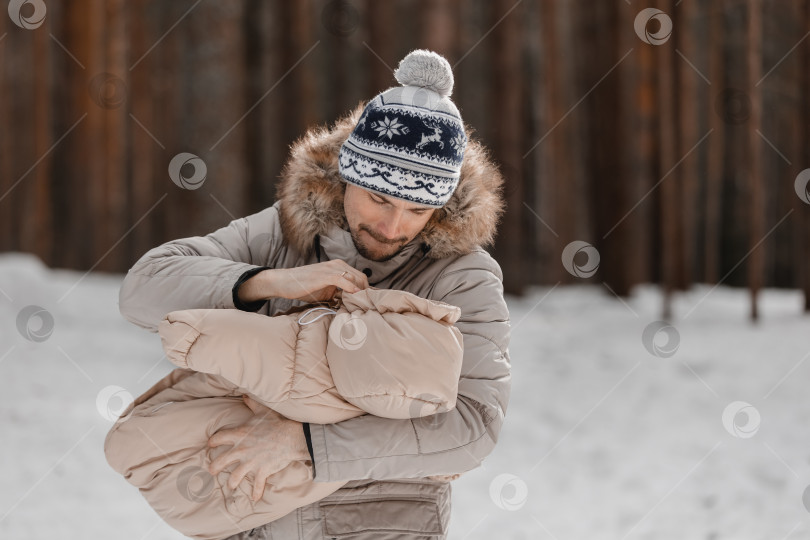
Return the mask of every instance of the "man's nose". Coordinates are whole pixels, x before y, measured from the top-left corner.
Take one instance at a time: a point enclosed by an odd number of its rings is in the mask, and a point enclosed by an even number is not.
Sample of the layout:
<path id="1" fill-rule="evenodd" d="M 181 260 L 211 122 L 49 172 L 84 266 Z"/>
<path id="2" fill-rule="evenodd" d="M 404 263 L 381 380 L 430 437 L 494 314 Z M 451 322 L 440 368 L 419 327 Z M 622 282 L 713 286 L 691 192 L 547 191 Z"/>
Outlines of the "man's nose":
<path id="1" fill-rule="evenodd" d="M 402 216 L 402 212 L 400 209 L 396 209 L 387 214 L 381 225 L 379 230 L 381 234 L 385 236 L 387 240 L 394 241 L 399 236 L 398 229 Z"/>

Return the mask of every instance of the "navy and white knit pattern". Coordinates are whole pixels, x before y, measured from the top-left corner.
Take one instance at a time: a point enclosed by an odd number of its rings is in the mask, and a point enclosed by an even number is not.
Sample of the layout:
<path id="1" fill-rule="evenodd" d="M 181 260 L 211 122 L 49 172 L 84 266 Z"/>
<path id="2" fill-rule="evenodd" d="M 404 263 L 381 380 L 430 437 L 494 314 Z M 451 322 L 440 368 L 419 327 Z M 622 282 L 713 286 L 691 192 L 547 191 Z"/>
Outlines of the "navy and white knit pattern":
<path id="1" fill-rule="evenodd" d="M 404 86 L 390 89 L 378 95 L 369 102 L 355 128 L 341 148 L 339 154 L 339 171 L 344 180 L 394 197 L 433 207 L 441 207 L 447 202 L 458 184 L 463 156 L 467 141 L 460 115 L 453 102 L 429 89 L 412 86 Z"/>

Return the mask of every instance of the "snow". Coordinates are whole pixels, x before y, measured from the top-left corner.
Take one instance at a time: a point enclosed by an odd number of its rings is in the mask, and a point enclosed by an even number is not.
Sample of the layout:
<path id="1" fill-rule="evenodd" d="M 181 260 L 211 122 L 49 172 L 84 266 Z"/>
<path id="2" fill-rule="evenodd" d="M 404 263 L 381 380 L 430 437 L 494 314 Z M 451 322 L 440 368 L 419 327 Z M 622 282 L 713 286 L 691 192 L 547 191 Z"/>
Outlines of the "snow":
<path id="1" fill-rule="evenodd" d="M 513 330 L 510 347 L 513 373 L 512 397 L 498 445 L 482 466 L 454 482 L 450 539 L 608 539 L 793 540 L 810 536 L 809 446 L 810 404 L 805 382 L 810 374 L 810 318 L 803 313 L 801 292 L 766 289 L 760 294 L 761 322 L 750 323 L 747 290 L 700 285 L 675 297 L 673 325 L 679 337 L 674 355 L 653 356 L 642 342 L 643 329 L 660 318 L 661 291 L 651 284 L 634 288 L 630 299 L 621 301 L 597 281 L 583 280 L 579 285 L 533 288 L 525 298 L 508 297 Z M 50 539 L 57 533 L 63 540 L 105 538 L 164 540 L 184 538 L 161 521 L 133 487 L 109 468 L 103 454 L 103 441 L 115 412 L 129 396 L 136 396 L 173 368 L 163 356 L 159 337 L 127 322 L 118 312 L 118 291 L 123 275 L 48 269 L 32 254 L 0 253 L 0 419 L 4 443 L 0 447 L 0 539 Z M 17 327 L 18 314 L 28 305 L 40 306 L 53 316 L 53 334 L 39 342 L 23 338 Z M 659 333 L 653 343 L 666 352 L 666 335 Z M 28 327 L 37 334 L 37 319 Z"/>

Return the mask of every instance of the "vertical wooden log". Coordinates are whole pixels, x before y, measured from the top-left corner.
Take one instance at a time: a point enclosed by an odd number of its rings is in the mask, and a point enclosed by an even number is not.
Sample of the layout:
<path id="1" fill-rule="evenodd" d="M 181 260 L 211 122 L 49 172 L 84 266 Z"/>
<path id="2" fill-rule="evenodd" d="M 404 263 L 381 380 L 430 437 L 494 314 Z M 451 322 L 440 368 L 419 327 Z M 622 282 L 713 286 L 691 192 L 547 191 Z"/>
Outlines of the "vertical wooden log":
<path id="1" fill-rule="evenodd" d="M 76 197 L 72 183 L 72 170 L 70 166 L 70 140 L 81 126 L 81 122 L 75 130 L 59 143 L 52 147 L 52 170 L 49 189 L 52 200 L 50 206 L 52 227 L 49 233 L 53 247 L 50 265 L 57 267 L 68 267 L 67 258 L 73 256 L 74 230 L 76 225 L 73 216 L 80 208 L 73 202 Z M 68 81 L 71 74 L 87 78 L 87 73 L 51 39 L 52 52 L 50 65 L 51 75 L 51 109 L 50 125 L 52 145 L 82 116 L 72 108 L 72 90 Z M 50 32 L 63 44 L 67 45 L 70 39 L 68 24 L 67 7 L 63 4 L 48 4 L 46 21 L 50 20 Z M 2 203 L 0 203 L 0 214 L 2 214 Z"/>
<path id="2" fill-rule="evenodd" d="M 360 9 L 356 3 L 348 0 L 330 0 L 317 6 L 321 9 L 314 14 L 318 22 L 316 34 L 321 41 L 319 55 L 323 77 L 320 83 L 319 94 L 329 96 L 323 103 L 323 116 L 330 123 L 356 105 L 349 91 L 349 68 L 358 62 L 349 52 L 349 43 L 367 41 L 365 31 L 372 6 L 390 6 L 392 2 L 374 2 L 367 6 L 367 10 Z M 361 52 L 364 56 L 369 52 L 364 46 Z M 377 61 L 373 56 L 369 58 L 369 63 Z"/>
<path id="3" fill-rule="evenodd" d="M 140 220 L 169 188 L 167 170 L 159 171 L 162 165 L 168 166 L 165 149 L 160 146 L 167 143 L 166 134 L 163 130 L 159 109 L 162 81 L 158 66 L 161 50 L 148 55 L 134 68 L 130 68 L 154 43 L 161 35 L 154 30 L 160 14 L 156 0 L 137 0 L 127 4 L 128 17 L 131 22 L 128 56 L 125 73 L 128 77 L 128 127 L 130 146 L 128 162 L 130 179 L 126 211 L 128 229 Z M 125 270 L 147 251 L 164 240 L 157 227 L 161 208 L 156 208 L 129 234 L 128 251 L 123 265 Z"/>
<path id="4" fill-rule="evenodd" d="M 594 242 L 589 214 L 592 187 L 586 174 L 585 145 L 580 141 L 585 132 L 583 118 L 587 118 L 587 106 L 581 102 L 582 111 L 573 108 L 582 95 L 590 89 L 577 85 L 577 75 L 586 67 L 577 63 L 569 52 L 583 46 L 575 30 L 581 18 L 580 9 L 567 3 L 548 3 L 541 11 L 541 23 L 544 51 L 544 75 L 542 95 L 546 102 L 546 119 L 538 139 L 542 141 L 534 151 L 538 153 L 544 165 L 542 170 L 548 185 L 547 196 L 540 206 L 541 216 L 554 232 L 542 226 L 543 236 L 552 252 L 546 260 L 549 270 L 549 282 L 574 280 L 562 266 L 560 256 L 566 245 L 575 240 Z M 566 56 L 572 57 L 570 61 L 558 61 Z"/>
<path id="5" fill-rule="evenodd" d="M 279 0 L 254 0 L 249 3 L 245 14 L 247 29 L 247 86 L 248 94 L 247 105 L 251 106 L 261 100 L 255 111 L 246 118 L 247 139 L 246 144 L 249 173 L 249 196 L 247 212 L 254 213 L 273 203 L 278 176 L 287 154 L 286 142 L 283 136 L 282 122 L 283 111 L 286 107 L 282 85 L 279 81 L 285 72 L 278 52 L 283 46 L 283 21 L 279 16 Z"/>
<path id="6" fill-rule="evenodd" d="M 13 184 L 11 158 L 12 160 L 10 111 L 12 107 L 10 91 L 12 87 L 12 82 L 9 59 L 11 55 L 8 48 L 9 38 L 8 32 L 9 26 L 13 26 L 8 17 L 0 17 L 0 42 L 0 118 L 4 128 L 0 130 L 0 251 L 11 250 L 13 245 L 12 232 L 14 223 L 10 195 L 9 191 Z"/>
<path id="7" fill-rule="evenodd" d="M 188 53 L 189 70 L 185 75 L 188 90 L 182 94 L 187 103 L 183 108 L 189 128 L 181 137 L 197 155 L 205 161 L 208 175 L 202 188 L 183 193 L 183 201 L 193 212 L 182 226 L 184 235 L 210 232 L 243 215 L 247 196 L 248 170 L 245 165 L 246 131 L 246 116 L 261 114 L 261 109 L 246 103 L 243 23 L 245 15 L 245 4 L 241 2 L 198 4 L 183 22 L 189 30 Z M 204 43 L 205 47 L 195 45 Z"/>
<path id="8" fill-rule="evenodd" d="M 810 206 L 797 196 L 795 189 L 791 195 L 794 227 L 793 263 L 796 270 L 794 282 L 796 287 L 804 294 L 804 313 L 810 313 Z M 799 172 L 810 167 L 810 102 L 807 98 L 810 93 L 810 48 L 805 46 L 796 51 L 799 55 L 798 95 L 800 96 L 798 115 L 800 120 L 798 131 L 799 147 L 796 156 L 798 163 L 794 163 L 794 181 Z M 802 0 L 797 18 L 800 22 L 799 31 L 802 36 L 810 29 L 810 0 Z"/>
<path id="9" fill-rule="evenodd" d="M 536 160 L 540 185 L 538 190 L 537 205 L 532 208 L 555 232 L 557 237 L 540 222 L 534 224 L 539 233 L 540 246 L 547 246 L 544 259 L 545 283 L 556 283 L 559 279 L 568 282 L 573 279 L 559 262 L 561 253 L 567 243 L 575 239 L 574 221 L 576 216 L 573 199 L 576 193 L 572 186 L 564 184 L 571 180 L 562 172 L 565 158 L 562 154 L 564 142 L 560 131 L 550 131 L 565 114 L 565 105 L 561 96 L 563 79 L 569 64 L 556 62 L 561 56 L 561 46 L 559 34 L 560 15 L 557 2 L 546 2 L 538 11 L 538 24 L 542 41 L 542 56 L 540 69 L 542 83 L 538 84 L 533 98 L 540 101 L 540 116 L 542 120 L 535 138 L 530 141 L 534 147 L 531 151 Z M 570 211 L 559 212 L 558 208 L 564 208 Z M 537 222 L 537 217 L 532 215 L 530 219 Z"/>
<path id="10" fill-rule="evenodd" d="M 485 43 L 478 43 L 481 35 L 487 31 L 489 27 L 487 16 L 488 6 L 482 1 L 471 1 L 461 2 L 459 10 L 461 20 L 458 35 L 458 57 L 453 64 L 456 86 L 465 89 L 454 96 L 454 101 L 462 112 L 465 123 L 474 129 L 477 137 L 489 132 L 488 125 L 490 118 L 488 110 L 491 77 Z"/>
<path id="11" fill-rule="evenodd" d="M 637 151 L 632 151 L 632 170 L 635 177 L 629 192 L 633 204 L 644 197 L 657 181 L 656 170 L 658 141 L 657 122 L 657 74 L 654 50 L 642 43 L 636 45 L 633 54 L 638 62 L 639 83 L 636 91 L 638 112 L 637 117 Z M 634 222 L 638 241 L 639 260 L 635 283 L 640 282 L 654 282 L 659 268 L 659 259 L 655 257 L 659 251 L 659 235 L 658 231 L 660 227 L 654 207 L 656 198 L 652 198 L 639 206 L 634 212 L 639 212 Z"/>
<path id="12" fill-rule="evenodd" d="M 703 281 L 707 283 L 716 283 L 720 278 L 719 272 L 720 264 L 722 219 L 721 215 L 723 206 L 722 195 L 723 180 L 725 173 L 724 161 L 725 147 L 725 124 L 719 112 L 715 110 L 715 100 L 725 86 L 725 53 L 724 49 L 725 27 L 724 2 L 718 7 L 708 13 L 710 40 L 712 46 L 709 51 L 710 69 L 709 79 L 711 83 L 708 120 L 712 133 L 707 143 L 709 148 L 707 159 L 706 195 L 704 208 L 705 214 L 705 231 Z"/>
<path id="13" fill-rule="evenodd" d="M 29 110 L 30 116 L 28 127 L 33 133 L 33 149 L 32 164 L 39 162 L 18 187 L 18 195 L 22 196 L 22 219 L 17 225 L 20 231 L 23 251 L 35 253 L 46 264 L 52 264 L 51 241 L 52 218 L 53 212 L 51 207 L 50 184 L 54 170 L 53 163 L 53 154 L 49 151 L 53 143 L 51 128 L 52 107 L 51 102 L 51 66 L 52 42 L 48 34 L 51 25 L 47 18 L 45 23 L 38 29 L 31 31 L 30 36 L 33 47 L 32 84 L 34 108 Z"/>
<path id="14" fill-rule="evenodd" d="M 88 199 L 86 228 L 83 235 L 91 247 L 90 258 L 79 262 L 81 268 L 89 268 L 98 263 L 103 264 L 102 257 L 110 247 L 105 227 L 101 225 L 106 217 L 105 202 L 106 169 L 103 154 L 106 141 L 105 133 L 107 109 L 103 101 L 104 96 L 94 92 L 89 88 L 89 81 L 83 81 L 81 87 L 83 94 L 79 102 L 87 105 L 88 115 L 73 141 L 81 142 L 80 152 L 86 155 L 82 159 L 87 165 L 83 188 Z M 86 65 L 89 78 L 101 76 L 106 72 L 105 49 L 105 8 L 103 0 L 87 0 L 85 3 L 87 10 L 73 18 L 85 17 L 88 30 L 82 41 L 83 52 L 89 59 Z M 88 153 L 87 148 L 98 149 Z M 74 27 L 80 29 L 81 25 Z"/>
<path id="15" fill-rule="evenodd" d="M 104 134 L 103 153 L 96 155 L 96 159 L 102 161 L 104 173 L 100 183 L 102 190 L 101 222 L 105 225 L 99 228 L 104 231 L 101 241 L 103 250 L 99 257 L 103 257 L 96 269 L 102 271 L 119 271 L 125 266 L 124 255 L 126 246 L 130 239 L 124 236 L 129 227 L 126 222 L 127 194 L 128 177 L 130 173 L 127 158 L 127 150 L 129 146 L 128 129 L 130 122 L 127 113 L 129 106 L 127 101 L 128 73 L 126 60 L 128 52 L 129 34 L 125 0 L 107 0 L 102 4 L 105 9 L 104 18 L 106 61 L 105 71 L 115 78 L 116 82 L 107 92 L 116 92 L 121 95 L 107 94 L 111 99 L 104 115 Z"/>
<path id="16" fill-rule="evenodd" d="M 560 244 L 559 235 L 565 230 L 562 226 L 561 216 L 557 214 L 557 177 L 554 166 L 555 153 L 552 148 L 552 141 L 543 138 L 554 123 L 556 113 L 554 103 L 559 100 L 558 87 L 559 77 L 550 76 L 557 48 L 555 25 L 556 1 L 542 4 L 534 3 L 527 5 L 528 25 L 537 30 L 525 32 L 529 42 L 529 105 L 531 109 L 531 123 L 527 132 L 524 162 L 528 172 L 526 189 L 527 203 L 532 210 L 527 217 L 527 240 L 532 239 L 532 264 L 527 277 L 530 282 L 543 284 L 554 283 L 564 278 L 564 270 L 559 260 L 559 254 L 563 248 Z M 562 212 L 563 216 L 570 213 Z"/>
<path id="17" fill-rule="evenodd" d="M 48 21 L 37 29 L 21 29 L 6 19 L 5 37 L 0 45 L 5 52 L 2 68 L 7 78 L 3 101 L 8 101 L 3 119 L 8 123 L 8 128 L 4 131 L 8 176 L 3 179 L 4 188 L 0 194 L 0 213 L 9 216 L 10 226 L 8 230 L 10 237 L 9 249 L 16 251 L 31 251 L 34 234 L 31 216 L 26 214 L 27 201 L 33 200 L 36 192 L 36 171 L 32 168 L 40 156 L 37 152 L 42 140 L 36 141 L 36 126 L 42 122 L 38 118 L 36 98 L 32 90 L 37 76 L 32 68 L 37 60 L 37 39 L 41 40 L 44 32 L 47 39 Z M 3 17 L 8 17 L 8 13 L 0 13 Z"/>
<path id="18" fill-rule="evenodd" d="M 697 5 L 693 2 L 681 2 L 675 10 L 678 31 L 674 32 L 672 46 L 677 48 L 684 58 L 676 58 L 678 75 L 678 145 L 678 159 L 684 158 L 678 167 L 679 191 L 678 215 L 679 219 L 679 249 L 678 288 L 684 291 L 694 280 L 694 255 L 696 251 L 696 223 L 698 219 L 697 207 L 698 201 L 699 160 L 705 149 L 701 147 L 693 148 L 704 134 L 699 129 L 699 106 L 705 94 L 703 89 L 708 86 L 696 70 L 701 51 L 697 15 Z"/>
<path id="19" fill-rule="evenodd" d="M 798 238 L 799 243 L 796 250 L 800 257 L 799 274 L 800 274 L 799 285 L 804 293 L 804 313 L 810 312 L 810 211 L 805 207 L 801 213 L 801 219 L 797 219 L 797 223 L 804 224 L 801 228 L 802 233 Z M 807 143 L 810 138 L 810 101 L 802 98 L 803 112 L 801 118 L 803 119 L 804 135 L 801 139 L 804 143 L 800 155 L 802 159 L 802 168 L 810 167 L 810 147 Z M 802 73 L 802 89 L 800 96 L 810 96 L 810 50 L 806 47 L 802 48 L 803 59 L 800 72 Z M 805 14 L 803 18 L 804 22 L 804 29 L 810 29 L 810 1 L 805 0 L 804 8 Z"/>
<path id="20" fill-rule="evenodd" d="M 765 234 L 765 206 L 762 182 L 762 141 L 756 130 L 761 130 L 762 120 L 762 89 L 757 84 L 762 75 L 762 58 L 761 54 L 762 40 L 762 0 L 750 0 L 748 4 L 746 53 L 751 105 L 751 115 L 748 130 L 748 161 L 747 166 L 749 183 L 751 192 L 750 199 L 751 208 L 749 238 L 749 249 L 753 249 L 748 260 L 748 282 L 751 300 L 750 313 L 752 320 L 758 320 L 758 311 L 757 296 L 763 282 L 765 245 L 754 246 L 762 240 Z"/>
<path id="21" fill-rule="evenodd" d="M 785 181 L 763 183 L 763 193 L 770 224 L 765 227 L 769 229 L 788 212 L 792 212 L 785 222 L 777 227 L 769 237 L 771 252 L 766 252 L 763 287 L 795 287 L 798 270 L 795 257 L 800 243 L 796 226 L 801 220 L 801 200 L 797 197 L 794 187 L 794 181 L 798 172 L 807 166 L 802 157 L 803 147 L 807 146 L 807 140 L 803 138 L 801 114 L 806 95 L 802 91 L 803 53 L 797 48 L 763 81 L 762 132 L 785 157 L 780 156 L 763 141 L 763 170 L 767 178 L 779 178 Z M 764 17 L 762 30 L 763 42 L 763 71 L 771 66 L 802 38 L 809 29 L 804 26 L 804 0 L 787 3 L 778 17 Z M 773 45 L 769 51 L 768 43 Z"/>
<path id="22" fill-rule="evenodd" d="M 652 215 L 650 209 L 655 200 L 648 198 L 634 208 L 637 203 L 643 199 L 654 183 L 653 176 L 655 153 L 655 120 L 656 116 L 654 86 L 655 68 L 653 48 L 642 42 L 633 31 L 618 32 L 615 53 L 619 59 L 632 49 L 631 54 L 615 69 L 619 87 L 618 96 L 619 122 L 616 127 L 621 134 L 616 151 L 618 159 L 618 172 L 616 184 L 621 186 L 621 205 L 613 210 L 613 219 L 617 222 L 624 217 L 623 223 L 610 234 L 618 234 L 619 241 L 615 248 L 621 250 L 616 271 L 611 273 L 612 287 L 617 294 L 627 296 L 634 284 L 653 281 L 650 271 L 651 230 L 648 225 Z M 638 10 L 638 6 L 620 5 L 620 19 L 625 27 L 631 27 Z"/>
<path id="23" fill-rule="evenodd" d="M 191 201 L 188 191 L 176 186 L 169 177 L 168 167 L 173 157 L 181 152 L 193 153 L 205 160 L 208 156 L 202 153 L 201 148 L 208 149 L 217 139 L 203 141 L 204 147 L 194 147 L 186 137 L 192 127 L 187 112 L 192 98 L 186 84 L 194 67 L 185 47 L 189 43 L 193 21 L 191 13 L 160 41 L 159 46 L 152 50 L 133 70 L 145 70 L 148 66 L 143 63 L 151 60 L 156 66 L 154 75 L 155 97 L 154 105 L 158 124 L 157 130 L 166 149 L 154 163 L 153 178 L 158 201 L 163 193 L 168 194 L 150 215 L 155 221 L 159 236 L 155 241 L 154 245 L 176 238 L 188 235 L 187 223 L 191 220 Z M 161 37 L 170 26 L 180 19 L 190 6 L 180 3 L 159 1 L 155 3 L 158 11 L 154 35 L 155 40 Z M 139 58 L 147 52 L 148 48 L 133 55 Z M 202 226 L 196 232 L 203 234 Z M 205 6 L 201 3 L 195 10 Z M 210 182 L 210 172 L 206 183 Z M 201 189 L 209 189 L 204 185 Z"/>
<path id="24" fill-rule="evenodd" d="M 649 111 L 645 109 L 644 90 L 644 55 L 648 50 L 633 32 L 626 31 L 617 33 L 615 53 L 620 59 L 629 49 L 634 51 L 615 69 L 619 87 L 618 93 L 619 125 L 622 129 L 621 141 L 618 145 L 619 170 L 616 183 L 621 183 L 624 196 L 619 208 L 614 209 L 614 219 L 619 220 L 644 196 L 643 186 L 645 181 L 644 169 L 645 155 L 642 148 L 645 142 L 644 122 Z M 643 265 L 641 233 L 647 228 L 643 225 L 648 204 L 642 203 L 624 220 L 621 262 L 612 280 L 612 287 L 617 294 L 624 296 L 628 295 L 631 287 L 642 280 Z M 637 7 L 619 4 L 619 19 L 622 25 L 629 28 L 637 12 Z M 612 223 L 605 226 L 612 227 Z"/>
<path id="25" fill-rule="evenodd" d="M 661 282 L 663 293 L 662 319 L 669 320 L 672 316 L 672 293 L 677 285 L 678 245 L 678 214 L 681 210 L 678 199 L 678 187 L 679 175 L 676 167 L 658 187 L 658 198 L 660 206 L 661 234 L 659 245 L 661 256 Z M 656 47 L 658 65 L 658 99 L 659 119 L 658 132 L 660 164 L 656 177 L 657 183 L 676 163 L 677 128 L 675 106 L 674 52 L 671 43 Z M 666 13 L 672 13 L 672 3 L 668 0 L 659 0 L 656 5 Z"/>
<path id="26" fill-rule="evenodd" d="M 624 126 L 620 114 L 620 88 L 616 64 L 626 54 L 626 50 L 617 55 L 619 38 L 618 5 L 614 3 L 595 3 L 588 15 L 591 39 L 589 45 L 595 48 L 590 58 L 587 82 L 576 94 L 583 95 L 591 91 L 586 101 L 572 115 L 585 115 L 591 125 L 591 135 L 596 142 L 590 145 L 591 153 L 589 184 L 586 194 L 577 198 L 579 205 L 586 213 L 590 213 L 595 225 L 588 228 L 588 237 L 598 232 L 594 243 L 600 254 L 599 272 L 595 278 L 606 283 L 620 294 L 627 294 L 627 288 L 624 274 L 626 246 L 626 231 L 633 225 L 625 220 L 617 227 L 613 228 L 633 205 L 625 202 L 626 179 L 622 177 L 621 160 L 622 131 Z"/>
<path id="27" fill-rule="evenodd" d="M 399 62 L 398 53 L 395 40 L 390 39 L 389 29 L 395 24 L 396 17 L 394 8 L 396 7 L 395 2 L 368 2 L 368 19 L 366 25 L 368 36 L 368 43 L 370 50 L 363 51 L 363 58 L 368 59 L 362 63 L 368 73 L 368 83 L 365 96 L 360 99 L 369 100 L 378 93 L 390 87 L 399 85 L 393 74 Z"/>
<path id="28" fill-rule="evenodd" d="M 321 53 L 320 45 L 311 51 L 294 69 L 289 76 L 295 89 L 295 98 L 292 102 L 298 114 L 298 120 L 296 124 L 302 133 L 320 120 L 316 102 L 316 81 L 313 71 L 316 64 L 314 58 Z M 295 60 L 289 65 L 288 69 L 302 58 L 316 42 L 312 25 L 313 16 L 311 3 L 306 1 L 292 3 L 290 27 L 291 31 L 291 44 Z"/>
<path id="29" fill-rule="evenodd" d="M 525 8 L 518 6 L 494 28 L 490 37 L 491 42 L 492 88 L 490 110 L 493 115 L 494 153 L 503 165 L 506 186 L 504 191 L 507 207 L 500 236 L 502 240 L 498 247 L 504 275 L 504 288 L 511 293 L 521 291 L 526 282 L 524 267 L 521 263 L 522 255 L 526 248 L 522 233 L 525 213 L 522 173 L 523 169 L 522 150 L 522 120 L 524 116 L 522 89 L 522 37 L 519 24 Z M 510 0 L 498 0 L 492 3 L 492 22 L 499 20 L 515 4 Z"/>
<path id="30" fill-rule="evenodd" d="M 8 170 L 8 176 L 2 180 L 5 184 L 0 197 L 0 214 L 8 216 L 10 224 L 8 230 L 10 243 L 7 248 L 14 251 L 26 251 L 26 232 L 20 229 L 24 226 L 24 207 L 22 202 L 28 196 L 26 183 L 32 182 L 29 169 L 36 161 L 33 137 L 30 132 L 30 126 L 34 117 L 35 104 L 32 92 L 13 91 L 19 88 L 31 88 L 33 73 L 30 67 L 33 63 L 34 55 L 34 30 L 24 30 L 11 23 L 5 29 L 6 36 L 0 44 L 5 53 L 2 68 L 7 78 L 4 95 L 7 101 L 4 118 L 10 127 L 3 131 L 4 144 L 7 160 L 5 164 Z M 40 27 L 40 31 L 47 29 Z"/>
<path id="31" fill-rule="evenodd" d="M 104 160 L 98 155 L 104 151 L 104 134 L 106 110 L 97 93 L 93 92 L 90 85 L 95 76 L 102 76 L 105 70 L 103 33 L 104 17 L 104 6 L 102 0 L 77 0 L 65 12 L 67 34 L 64 45 L 86 67 L 83 71 L 70 64 L 66 83 L 69 90 L 69 100 L 64 127 L 59 132 L 64 132 L 85 113 L 85 118 L 60 145 L 66 156 L 65 183 L 69 197 L 70 249 L 65 251 L 66 265 L 73 268 L 91 268 L 109 248 L 105 243 L 105 235 L 101 221 L 104 202 Z"/>
<path id="32" fill-rule="evenodd" d="M 458 0 L 420 0 L 418 13 L 420 33 L 420 47 L 436 52 L 446 57 L 452 63 L 458 58 L 456 47 L 458 42 L 457 35 L 457 21 L 459 17 L 459 9 Z"/>
<path id="33" fill-rule="evenodd" d="M 555 239 L 556 252 L 555 263 L 566 282 L 574 280 L 562 266 L 560 256 L 566 245 L 575 240 L 582 240 L 594 244 L 599 248 L 598 238 L 593 237 L 595 216 L 589 215 L 594 188 L 586 171 L 586 162 L 583 158 L 585 145 L 580 144 L 586 123 L 587 107 L 579 111 L 586 103 L 576 104 L 590 89 L 576 83 L 580 72 L 588 72 L 588 85 L 592 84 L 594 72 L 575 60 L 577 56 L 571 55 L 569 61 L 559 61 L 567 56 L 567 52 L 583 46 L 575 32 L 575 21 L 581 20 L 582 6 L 573 7 L 569 2 L 559 2 L 553 14 L 554 19 L 547 18 L 557 29 L 546 28 L 555 44 L 554 52 L 549 58 L 549 78 L 557 81 L 552 103 L 553 112 L 548 129 L 555 128 L 546 143 L 553 156 L 548 156 L 552 164 L 556 187 L 556 211 L 554 217 L 560 237 Z"/>

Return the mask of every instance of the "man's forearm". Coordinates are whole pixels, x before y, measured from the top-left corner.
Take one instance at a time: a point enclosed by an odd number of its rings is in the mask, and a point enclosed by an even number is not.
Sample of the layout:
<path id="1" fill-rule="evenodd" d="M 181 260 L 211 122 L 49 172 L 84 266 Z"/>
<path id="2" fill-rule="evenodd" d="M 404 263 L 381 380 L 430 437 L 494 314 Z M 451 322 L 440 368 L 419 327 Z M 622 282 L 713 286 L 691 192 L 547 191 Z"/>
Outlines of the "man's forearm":
<path id="1" fill-rule="evenodd" d="M 255 267 L 244 272 L 234 284 L 232 290 L 233 304 L 237 309 L 250 312 L 256 312 L 263 306 L 267 299 L 260 294 L 263 279 L 259 278 L 260 273 L 267 275 L 270 267 Z M 247 295 L 242 292 L 247 286 L 252 281 L 251 289 Z M 253 300 L 246 300 L 249 296 Z"/>
<path id="2" fill-rule="evenodd" d="M 259 300 L 266 300 L 272 296 L 271 291 L 272 282 L 271 277 L 272 269 L 267 267 L 263 267 L 253 274 L 238 287 L 238 298 L 242 303 L 247 304 L 255 302 Z"/>
<path id="3" fill-rule="evenodd" d="M 502 412 L 496 409 L 483 407 L 480 403 L 460 399 L 455 410 L 450 411 L 434 426 L 427 420 L 392 419 L 365 415 L 334 424 L 310 424 L 315 482 L 326 482 L 368 479 L 412 478 L 465 472 L 479 466 L 481 462 L 494 448 L 503 420 Z"/>

